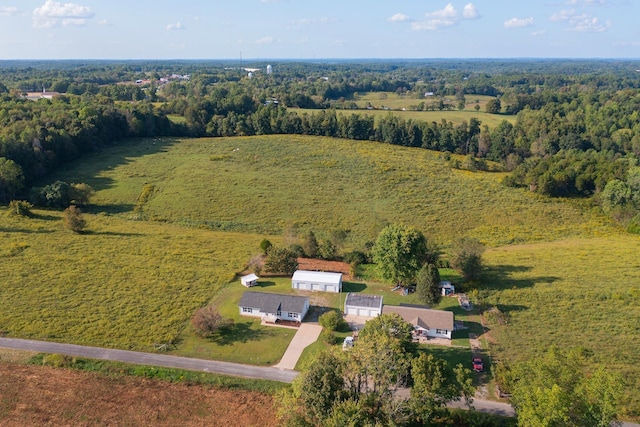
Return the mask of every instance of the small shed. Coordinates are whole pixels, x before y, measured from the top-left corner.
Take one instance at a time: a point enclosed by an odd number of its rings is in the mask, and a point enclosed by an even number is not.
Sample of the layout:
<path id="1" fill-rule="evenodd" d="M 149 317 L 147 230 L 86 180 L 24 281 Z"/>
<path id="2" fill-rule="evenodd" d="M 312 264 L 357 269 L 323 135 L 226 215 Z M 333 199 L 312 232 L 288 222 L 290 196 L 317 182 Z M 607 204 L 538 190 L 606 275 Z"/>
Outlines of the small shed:
<path id="1" fill-rule="evenodd" d="M 352 315 L 368 317 L 375 317 L 382 314 L 383 296 L 361 294 L 359 293 L 348 293 L 345 302 L 345 307 L 344 312 L 348 315 Z"/>
<path id="2" fill-rule="evenodd" d="M 441 280 L 440 285 L 442 296 L 449 296 L 455 294 L 455 288 L 450 281 L 442 281 Z"/>
<path id="3" fill-rule="evenodd" d="M 253 274 L 249 274 L 241 277 L 241 283 L 246 287 L 252 287 L 256 285 L 259 278 L 257 275 Z"/>
<path id="4" fill-rule="evenodd" d="M 342 273 L 324 272 L 300 270 L 297 270 L 292 277 L 292 288 L 294 289 L 312 291 L 332 292 L 339 293 L 342 289 Z"/>

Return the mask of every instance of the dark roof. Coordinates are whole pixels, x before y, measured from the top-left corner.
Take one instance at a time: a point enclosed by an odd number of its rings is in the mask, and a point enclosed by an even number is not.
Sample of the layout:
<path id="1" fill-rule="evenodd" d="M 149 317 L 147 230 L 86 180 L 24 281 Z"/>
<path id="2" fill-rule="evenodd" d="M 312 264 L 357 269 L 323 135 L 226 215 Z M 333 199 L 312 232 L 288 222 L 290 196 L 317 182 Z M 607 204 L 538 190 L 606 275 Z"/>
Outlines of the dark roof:
<path id="1" fill-rule="evenodd" d="M 345 300 L 345 306 L 365 307 L 370 308 L 382 308 L 382 296 L 362 294 L 358 293 L 348 293 Z"/>
<path id="2" fill-rule="evenodd" d="M 280 294 L 246 291 L 242 296 L 238 304 L 239 307 L 248 307 L 260 309 L 261 312 L 266 313 L 276 313 L 278 310 L 297 313 L 304 313 L 306 302 L 309 299 L 306 297 Z"/>
<path id="3" fill-rule="evenodd" d="M 454 313 L 450 311 L 436 310 L 403 306 L 392 306 L 384 305 L 382 312 L 383 314 L 396 313 L 402 317 L 407 322 L 415 326 L 419 326 L 425 329 L 440 329 L 453 331 L 454 327 Z"/>

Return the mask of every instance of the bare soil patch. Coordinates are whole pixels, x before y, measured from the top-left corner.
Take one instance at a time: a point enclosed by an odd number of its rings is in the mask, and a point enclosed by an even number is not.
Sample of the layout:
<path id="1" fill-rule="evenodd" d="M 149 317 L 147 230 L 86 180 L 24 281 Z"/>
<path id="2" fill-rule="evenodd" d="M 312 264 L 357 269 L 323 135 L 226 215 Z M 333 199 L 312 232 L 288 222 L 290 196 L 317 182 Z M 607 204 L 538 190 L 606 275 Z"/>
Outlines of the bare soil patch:
<path id="1" fill-rule="evenodd" d="M 0 362 L 0 426 L 24 426 L 28 425 L 49 426 L 98 426 L 102 425 L 117 426 L 123 425 L 148 426 L 277 426 L 273 397 L 255 392 L 222 390 L 203 386 L 170 383 L 161 381 L 129 377 L 110 378 L 103 375 L 48 367 L 22 365 Z"/>
<path id="2" fill-rule="evenodd" d="M 316 259 L 304 258 L 298 258 L 299 269 L 304 270 L 314 271 L 335 272 L 342 273 L 344 277 L 342 278 L 345 280 L 352 280 L 350 273 L 350 264 L 338 261 L 328 261 Z"/>

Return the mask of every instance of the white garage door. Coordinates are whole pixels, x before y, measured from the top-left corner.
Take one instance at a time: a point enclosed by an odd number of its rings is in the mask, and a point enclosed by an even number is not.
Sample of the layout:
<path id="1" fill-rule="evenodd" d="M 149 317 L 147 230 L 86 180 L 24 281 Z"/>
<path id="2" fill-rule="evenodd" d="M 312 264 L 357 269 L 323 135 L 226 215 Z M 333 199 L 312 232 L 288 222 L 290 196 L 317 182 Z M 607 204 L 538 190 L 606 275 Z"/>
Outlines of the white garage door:
<path id="1" fill-rule="evenodd" d="M 369 317 L 371 316 L 370 311 L 369 309 L 358 309 L 358 315 L 361 316 L 365 316 Z"/>
<path id="2" fill-rule="evenodd" d="M 358 311 L 357 308 L 349 307 L 347 307 L 347 314 L 350 315 L 358 315 Z"/>
<path id="3" fill-rule="evenodd" d="M 324 285 L 322 284 L 313 284 L 312 286 L 312 290 L 315 291 L 324 291 L 325 289 Z"/>

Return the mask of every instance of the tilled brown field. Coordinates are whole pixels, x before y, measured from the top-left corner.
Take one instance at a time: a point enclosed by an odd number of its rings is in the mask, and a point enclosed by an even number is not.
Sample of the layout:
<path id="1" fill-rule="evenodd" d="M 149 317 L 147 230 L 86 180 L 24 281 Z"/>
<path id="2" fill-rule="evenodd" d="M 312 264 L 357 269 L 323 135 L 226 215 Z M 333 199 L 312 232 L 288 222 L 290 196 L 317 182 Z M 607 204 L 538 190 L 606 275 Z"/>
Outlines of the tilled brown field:
<path id="1" fill-rule="evenodd" d="M 0 362 L 0 426 L 219 426 L 277 426 L 272 396 L 253 392 L 229 391 L 194 385 L 177 384 L 131 377 L 111 378 L 98 374 L 36 366 L 31 366 Z"/>

